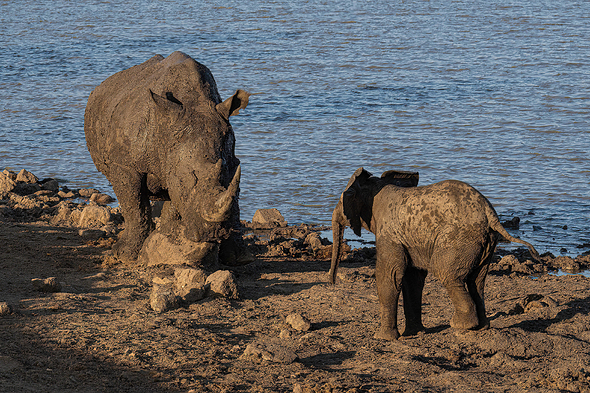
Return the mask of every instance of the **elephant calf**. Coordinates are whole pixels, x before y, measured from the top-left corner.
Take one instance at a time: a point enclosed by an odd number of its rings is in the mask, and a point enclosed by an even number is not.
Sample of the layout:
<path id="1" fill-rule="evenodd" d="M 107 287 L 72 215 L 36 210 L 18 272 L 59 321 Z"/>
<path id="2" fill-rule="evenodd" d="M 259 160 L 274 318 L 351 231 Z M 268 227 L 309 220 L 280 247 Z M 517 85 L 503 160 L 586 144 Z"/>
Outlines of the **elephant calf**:
<path id="1" fill-rule="evenodd" d="M 526 245 L 534 259 L 539 259 L 538 253 L 531 244 L 510 236 L 502 226 L 492 205 L 483 195 L 466 183 L 451 180 L 417 188 L 418 173 L 387 171 L 379 178 L 360 167 L 352 176 L 333 213 L 332 222 L 334 241 L 329 281 L 334 285 L 339 262 L 344 226 L 350 226 L 360 237 L 361 226 L 375 234 L 377 251 L 376 276 L 378 295 L 381 308 L 381 325 L 375 337 L 380 339 L 393 340 L 399 337 L 397 326 L 397 309 L 399 294 L 403 291 L 406 328 L 403 335 L 412 335 L 424 329 L 421 317 L 421 298 L 427 272 L 431 272 L 440 280 L 448 292 L 456 310 L 450 325 L 457 330 L 484 328 L 489 326 L 484 307 L 484 283 L 496 244 L 501 236 L 510 241 Z"/>

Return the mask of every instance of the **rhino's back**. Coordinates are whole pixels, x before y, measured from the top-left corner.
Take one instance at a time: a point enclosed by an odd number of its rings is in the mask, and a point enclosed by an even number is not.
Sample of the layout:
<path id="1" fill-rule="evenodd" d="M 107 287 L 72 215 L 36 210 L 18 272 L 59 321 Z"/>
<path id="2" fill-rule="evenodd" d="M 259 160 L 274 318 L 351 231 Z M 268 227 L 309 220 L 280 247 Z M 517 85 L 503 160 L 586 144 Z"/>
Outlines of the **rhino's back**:
<path id="1" fill-rule="evenodd" d="M 150 91 L 163 96 L 170 92 L 188 108 L 204 101 L 211 101 L 215 104 L 221 102 L 214 79 L 208 68 L 181 52 L 175 52 L 166 58 L 158 54 L 143 63 L 117 73 L 111 76 L 94 89 L 90 95 L 86 106 L 84 126 L 88 148 L 95 162 L 108 160 L 109 151 L 116 145 L 131 146 L 138 140 L 146 140 L 145 135 L 153 129 L 148 122 L 153 121 L 150 115 Z M 117 148 L 119 154 L 121 149 Z"/>

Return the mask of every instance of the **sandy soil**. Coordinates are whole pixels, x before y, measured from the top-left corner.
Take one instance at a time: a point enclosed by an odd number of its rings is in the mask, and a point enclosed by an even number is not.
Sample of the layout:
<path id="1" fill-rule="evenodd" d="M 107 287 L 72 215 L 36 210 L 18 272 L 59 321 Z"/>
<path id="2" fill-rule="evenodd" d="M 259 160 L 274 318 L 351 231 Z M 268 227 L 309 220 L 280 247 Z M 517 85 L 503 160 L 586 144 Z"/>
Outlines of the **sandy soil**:
<path id="1" fill-rule="evenodd" d="M 375 287 L 373 249 L 360 249 L 341 264 L 339 283 L 335 287 L 325 284 L 330 262 L 317 253 L 299 250 L 294 256 L 275 256 L 263 241 L 252 247 L 258 258 L 253 263 L 232 269 L 237 279 L 241 299 L 207 298 L 182 308 L 159 314 L 150 309 L 149 297 L 153 277 L 170 274 L 170 268 L 141 268 L 119 264 L 107 255 L 114 236 L 87 242 L 75 227 L 51 225 L 45 221 L 3 219 L 0 223 L 0 300 L 11 307 L 0 314 L 0 392 L 379 392 L 412 391 L 422 392 L 463 391 L 519 392 L 590 391 L 590 278 L 581 275 L 527 274 L 534 266 L 519 254 L 520 260 L 507 258 L 493 264 L 486 286 L 486 301 L 492 327 L 486 331 L 457 334 L 448 325 L 453 312 L 448 296 L 438 282 L 429 278 L 424 293 L 424 334 L 389 343 L 372 339 L 378 323 L 378 305 Z M 30 280 L 55 276 L 63 288 L 57 293 L 38 292 Z M 298 331 L 285 321 L 292 312 L 304 316 L 312 323 L 309 330 Z M 251 243 L 259 238 L 250 235 Z"/>

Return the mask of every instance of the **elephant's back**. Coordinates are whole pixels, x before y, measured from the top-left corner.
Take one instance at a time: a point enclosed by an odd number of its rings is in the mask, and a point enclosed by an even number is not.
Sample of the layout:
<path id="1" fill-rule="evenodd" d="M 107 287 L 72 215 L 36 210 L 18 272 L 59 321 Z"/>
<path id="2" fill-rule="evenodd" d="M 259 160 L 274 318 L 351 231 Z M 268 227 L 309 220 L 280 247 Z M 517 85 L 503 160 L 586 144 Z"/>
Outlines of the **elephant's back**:
<path id="1" fill-rule="evenodd" d="M 408 222 L 414 222 L 416 226 L 435 227 L 441 228 L 446 227 L 457 228 L 467 226 L 475 226 L 488 227 L 489 220 L 497 216 L 493 207 L 481 193 L 467 183 L 454 180 L 447 180 L 437 183 L 418 187 L 406 188 L 391 186 L 389 192 L 398 210 L 397 214 L 402 214 L 413 217 Z"/>

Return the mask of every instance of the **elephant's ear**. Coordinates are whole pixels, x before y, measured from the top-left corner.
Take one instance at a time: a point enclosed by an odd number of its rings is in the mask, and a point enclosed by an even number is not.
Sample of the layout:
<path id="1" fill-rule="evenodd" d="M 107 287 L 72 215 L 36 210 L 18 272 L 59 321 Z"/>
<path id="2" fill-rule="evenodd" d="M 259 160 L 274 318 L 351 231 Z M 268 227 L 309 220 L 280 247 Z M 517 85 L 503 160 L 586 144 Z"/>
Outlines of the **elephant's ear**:
<path id="1" fill-rule="evenodd" d="M 402 187 L 415 187 L 418 185 L 419 177 L 419 173 L 417 172 L 401 171 L 392 170 L 384 172 L 381 176 L 381 180 L 388 184 L 391 184 Z"/>
<path id="2" fill-rule="evenodd" d="M 228 120 L 230 116 L 238 114 L 240 109 L 244 109 L 248 105 L 249 99 L 250 94 L 240 89 L 238 89 L 231 97 L 227 99 L 223 102 L 216 105 L 216 109 L 221 116 Z"/>
<path id="3" fill-rule="evenodd" d="M 354 232 L 357 236 L 361 236 L 361 232 L 362 224 L 360 215 L 361 211 L 361 199 L 357 196 L 358 191 L 356 188 L 352 187 L 346 190 L 342 195 L 343 213 L 346 218 L 350 224 L 350 226 Z"/>
<path id="4" fill-rule="evenodd" d="M 359 187 L 365 184 L 365 183 L 372 175 L 371 173 L 367 171 L 362 167 L 359 167 L 354 173 L 349 180 L 346 189 L 349 189 L 353 184 L 357 183 Z"/>

